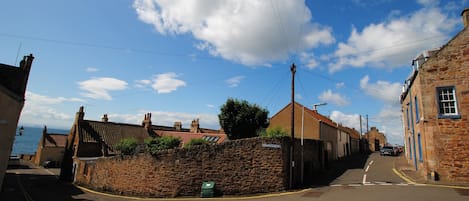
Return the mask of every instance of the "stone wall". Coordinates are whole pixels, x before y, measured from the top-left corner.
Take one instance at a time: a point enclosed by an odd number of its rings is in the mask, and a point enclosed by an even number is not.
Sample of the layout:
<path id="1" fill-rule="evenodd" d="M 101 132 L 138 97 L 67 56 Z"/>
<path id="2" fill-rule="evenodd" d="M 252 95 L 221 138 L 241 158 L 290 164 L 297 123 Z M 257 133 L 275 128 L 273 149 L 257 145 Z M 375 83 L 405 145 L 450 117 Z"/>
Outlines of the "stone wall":
<path id="1" fill-rule="evenodd" d="M 206 145 L 198 146 L 188 149 L 177 149 L 162 151 L 156 155 L 142 154 L 132 156 L 100 158 L 95 160 L 88 160 L 82 159 L 77 161 L 78 165 L 75 180 L 77 184 L 97 190 L 119 194 L 148 197 L 200 196 L 202 181 L 214 181 L 217 192 L 224 195 L 247 194 L 282 191 L 289 187 L 289 138 L 253 138 L 227 142 L 220 145 Z M 320 156 L 319 141 L 314 143 L 308 142 L 307 153 L 309 170 L 322 166 L 319 161 L 312 162 Z"/>

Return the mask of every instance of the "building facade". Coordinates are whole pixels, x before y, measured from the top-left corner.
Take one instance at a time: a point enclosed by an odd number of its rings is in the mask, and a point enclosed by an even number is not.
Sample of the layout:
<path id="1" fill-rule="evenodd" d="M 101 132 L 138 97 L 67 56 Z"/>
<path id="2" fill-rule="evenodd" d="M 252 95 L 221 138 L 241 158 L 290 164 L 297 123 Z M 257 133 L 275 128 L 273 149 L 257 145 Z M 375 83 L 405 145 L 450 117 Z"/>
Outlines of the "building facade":
<path id="1" fill-rule="evenodd" d="M 469 182 L 469 111 L 469 27 L 469 7 L 462 12 L 464 28 L 446 44 L 437 50 L 425 51 L 413 61 L 413 71 L 405 82 L 401 99 L 401 104 L 403 119 L 405 148 L 407 161 L 414 166 L 416 171 L 427 178 L 434 179 L 439 179 L 450 182 Z"/>
<path id="2" fill-rule="evenodd" d="M 387 144 L 387 140 L 385 134 L 381 132 L 375 127 L 371 127 L 369 131 L 365 134 L 364 138 L 368 141 L 368 147 L 370 151 L 379 151 L 380 149 L 381 148 Z"/>
<path id="3" fill-rule="evenodd" d="M 20 115 L 24 105 L 26 88 L 32 63 L 34 58 L 31 54 L 30 56 L 25 56 L 21 62 L 19 67 L 4 64 L 0 64 L 0 138 L 0 189 L 2 188 L 3 180 L 8 164 L 8 162 L 12 149 L 16 133 L 17 126 Z"/>
<path id="4" fill-rule="evenodd" d="M 34 159 L 34 163 L 38 166 L 44 165 L 45 161 L 49 161 L 53 164 L 49 164 L 50 166 L 59 167 L 62 161 L 64 153 L 67 140 L 67 135 L 65 134 L 48 133 L 47 128 L 48 127 L 44 127 L 42 136 L 39 142 L 37 150 Z"/>

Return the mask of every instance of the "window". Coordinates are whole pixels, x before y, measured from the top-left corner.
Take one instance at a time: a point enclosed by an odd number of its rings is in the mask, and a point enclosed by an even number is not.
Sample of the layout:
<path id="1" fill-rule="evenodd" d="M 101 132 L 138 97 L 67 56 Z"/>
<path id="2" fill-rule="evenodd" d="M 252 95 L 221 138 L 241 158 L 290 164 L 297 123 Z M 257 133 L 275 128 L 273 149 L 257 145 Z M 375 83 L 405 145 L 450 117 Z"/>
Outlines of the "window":
<path id="1" fill-rule="evenodd" d="M 412 151 L 411 140 L 409 136 L 408 141 L 408 145 L 409 155 L 409 159 L 412 159 Z"/>
<path id="2" fill-rule="evenodd" d="M 423 162 L 422 149 L 421 140 L 421 136 L 419 132 L 418 137 L 418 141 L 419 155 L 419 161 L 422 162 Z"/>
<path id="3" fill-rule="evenodd" d="M 455 93 L 455 88 L 453 87 L 439 87 L 441 88 L 437 88 L 438 98 L 439 119 L 440 118 L 460 118 L 460 115 L 458 114 L 456 98 Z"/>
<path id="4" fill-rule="evenodd" d="M 415 116 L 416 120 L 416 123 L 418 123 L 420 118 L 419 115 L 419 113 L 418 100 L 416 95 L 414 99 L 415 103 L 415 114 L 416 118 Z"/>
<path id="5" fill-rule="evenodd" d="M 407 107 L 406 112 L 407 119 L 406 117 L 407 121 L 407 128 L 410 129 L 410 121 L 409 114 L 409 110 Z"/>

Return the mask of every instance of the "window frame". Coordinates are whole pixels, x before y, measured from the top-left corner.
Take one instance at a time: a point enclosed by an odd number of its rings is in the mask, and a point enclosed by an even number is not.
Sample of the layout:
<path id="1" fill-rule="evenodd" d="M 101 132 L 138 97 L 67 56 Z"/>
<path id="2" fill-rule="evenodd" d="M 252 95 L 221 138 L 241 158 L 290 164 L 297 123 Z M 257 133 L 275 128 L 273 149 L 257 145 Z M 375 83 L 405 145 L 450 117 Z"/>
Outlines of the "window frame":
<path id="1" fill-rule="evenodd" d="M 420 119 L 419 111 L 418 100 L 417 96 L 415 96 L 414 99 L 415 105 L 414 103 L 415 107 L 414 105 L 415 109 L 415 117 L 416 123 L 419 123 Z"/>
<path id="2" fill-rule="evenodd" d="M 442 87 L 436 87 L 436 102 L 438 110 L 438 118 L 441 119 L 460 119 L 461 117 L 460 113 L 459 113 L 457 97 L 456 96 L 456 87 L 454 86 L 446 86 Z M 442 99 L 441 101 L 440 97 L 440 93 L 444 90 L 451 90 L 452 92 L 453 99 L 451 100 L 443 100 L 443 101 L 448 102 L 454 102 L 454 108 L 455 112 L 453 113 L 444 113 L 444 112 L 440 106 L 440 103 L 442 103 Z"/>
<path id="3" fill-rule="evenodd" d="M 422 148 L 421 135 L 422 134 L 418 133 L 418 145 L 419 151 L 418 149 L 419 153 L 419 162 L 423 162 L 423 157 Z"/>

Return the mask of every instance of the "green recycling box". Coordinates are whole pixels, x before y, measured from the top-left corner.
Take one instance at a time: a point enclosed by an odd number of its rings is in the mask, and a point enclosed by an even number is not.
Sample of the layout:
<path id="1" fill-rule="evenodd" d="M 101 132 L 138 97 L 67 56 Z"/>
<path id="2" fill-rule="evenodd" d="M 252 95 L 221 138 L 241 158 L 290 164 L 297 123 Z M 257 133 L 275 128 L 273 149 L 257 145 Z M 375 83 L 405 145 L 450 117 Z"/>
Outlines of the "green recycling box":
<path id="1" fill-rule="evenodd" d="M 214 192 L 215 182 L 211 181 L 207 181 L 209 182 L 203 182 L 201 189 L 201 197 L 203 198 L 214 197 Z"/>

